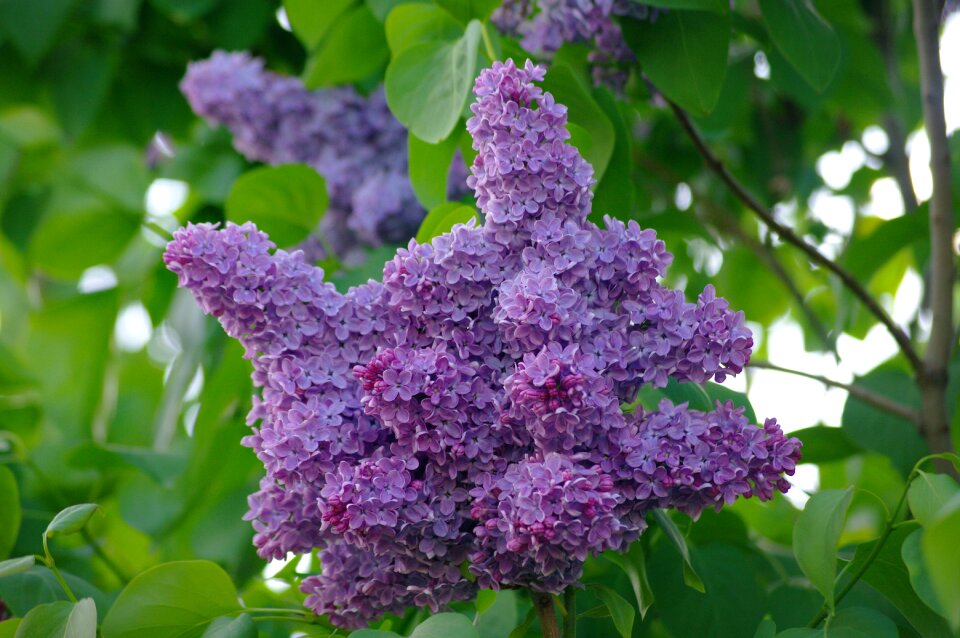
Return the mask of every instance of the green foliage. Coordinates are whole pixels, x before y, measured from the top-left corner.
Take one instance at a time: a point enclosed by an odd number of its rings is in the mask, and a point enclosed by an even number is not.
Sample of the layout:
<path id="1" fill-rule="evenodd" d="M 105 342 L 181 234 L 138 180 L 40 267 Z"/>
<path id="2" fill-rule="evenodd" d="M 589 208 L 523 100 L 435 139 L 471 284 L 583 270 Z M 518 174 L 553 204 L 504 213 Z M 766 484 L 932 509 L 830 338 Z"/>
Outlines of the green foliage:
<path id="1" fill-rule="evenodd" d="M 324 179 L 313 169 L 300 163 L 273 167 L 262 167 L 248 172 L 235 181 L 225 204 L 226 218 L 239 223 L 250 220 L 270 235 L 271 239 L 280 246 L 291 246 L 299 242 L 315 229 L 328 205 L 328 198 Z"/>
<path id="2" fill-rule="evenodd" d="M 416 240 L 421 243 L 427 243 L 434 237 L 450 231 L 454 225 L 461 223 L 467 223 L 470 219 L 479 220 L 476 211 L 472 206 L 468 206 L 454 202 L 446 202 L 431 210 L 424 219 L 416 236 Z"/>
<path id="3" fill-rule="evenodd" d="M 793 542 L 795 556 L 800 567 L 813 585 L 820 591 L 829 607 L 833 609 L 835 598 L 835 587 L 834 582 L 836 574 L 837 547 L 850 503 L 853 497 L 853 488 L 845 490 L 824 490 L 812 496 L 800 514 L 794 529 Z"/>
<path id="4" fill-rule="evenodd" d="M 38 606 L 25 615 L 18 627 L 14 638 L 29 638 L 33 636 L 42 636 L 52 638 L 92 638 L 96 636 L 97 630 L 97 616 L 96 609 L 93 599 L 85 598 L 76 603 L 56 602 Z"/>
<path id="5" fill-rule="evenodd" d="M 209 626 L 219 617 L 239 611 L 238 595 L 229 575 L 213 563 L 205 561 L 182 561 L 161 564 L 142 573 L 132 580 L 120 593 L 103 623 L 103 638 L 143 637 L 177 635 L 186 638 L 190 636 L 202 636 Z"/>
<path id="6" fill-rule="evenodd" d="M 363 96 L 385 83 L 389 109 L 408 128 L 408 176 L 426 215 L 415 238 L 422 243 L 480 215 L 472 201 L 446 202 L 450 161 L 458 150 L 469 166 L 475 155 L 465 130 L 474 79 L 494 58 L 548 62 L 545 89 L 568 108 L 570 138 L 594 168 L 593 222 L 608 214 L 656 230 L 674 256 L 667 282 L 693 295 L 711 282 L 755 327 L 755 359 L 779 359 L 776 322 L 801 325 L 805 350 L 822 355 L 850 337 L 863 338 L 880 324 L 847 289 L 755 219 L 685 136 L 665 98 L 684 110 L 730 176 L 811 244 L 828 253 L 887 309 L 896 295 L 899 321 L 923 354 L 929 318 L 916 307 L 902 320 L 902 282 L 918 280 L 930 267 L 929 203 L 888 220 L 876 187 L 903 179 L 902 139 L 920 130 L 922 89 L 909 3 L 866 4 L 802 0 L 634 0 L 664 10 L 654 22 L 617 18 L 636 60 L 617 68 L 629 79 L 623 87 L 594 84 L 591 43 L 569 43 L 550 57 L 529 53 L 490 21 L 495 0 L 0 0 L 0 124 L 0 601 L 16 618 L 0 623 L 0 636 L 285 637 L 297 632 L 328 637 L 334 628 L 303 610 L 302 578 L 323 566 L 300 570 L 295 560 L 274 577 L 286 587 L 268 589 L 243 514 L 263 472 L 261 462 L 241 444 L 252 391 L 243 350 L 183 297 L 159 258 L 169 231 L 188 222 L 254 221 L 282 247 L 294 246 L 315 230 L 329 203 L 323 178 L 305 164 L 255 168 L 234 150 L 229 132 L 199 123 L 177 88 L 186 64 L 218 49 L 255 51 L 271 70 L 298 76 L 311 88 L 352 85 Z M 729 399 L 754 423 L 774 415 L 804 442 L 803 463 L 817 465 L 820 486 L 802 508 L 781 495 L 766 503 L 750 498 L 693 520 L 658 510 L 648 515 L 649 530 L 624 553 L 588 559 L 577 605 L 560 613 L 584 636 L 760 638 L 958 636 L 960 488 L 945 466 L 915 465 L 932 448 L 911 416 L 924 410 L 915 374 L 900 355 L 852 380 L 857 389 L 900 405 L 892 412 L 851 394 L 839 419 L 799 424 L 791 413 L 756 414 L 747 394 L 714 383 L 644 386 L 631 409 L 654 409 L 663 398 L 703 411 Z M 411 611 L 351 634 L 359 638 L 466 636 L 500 638 L 543 635 L 526 591 L 502 589 L 434 615 Z M 866 160 L 842 187 L 820 177 L 817 160 L 830 151 L 850 152 L 874 126 L 886 130 L 891 149 Z M 385 245 L 322 267 L 339 290 L 377 278 L 398 247 Z M 153 210 L 157 177 L 181 181 L 187 198 L 170 216 Z M 150 318 L 149 344 L 139 350 L 124 342 L 125 320 L 142 307 Z M 945 408 L 960 441 L 959 361 L 953 360 Z M 853 208 L 849 228 L 820 207 L 826 194 Z M 145 151 L 158 130 L 169 138 L 174 157 Z M 294 33 L 287 33 L 274 18 L 282 5 Z"/>

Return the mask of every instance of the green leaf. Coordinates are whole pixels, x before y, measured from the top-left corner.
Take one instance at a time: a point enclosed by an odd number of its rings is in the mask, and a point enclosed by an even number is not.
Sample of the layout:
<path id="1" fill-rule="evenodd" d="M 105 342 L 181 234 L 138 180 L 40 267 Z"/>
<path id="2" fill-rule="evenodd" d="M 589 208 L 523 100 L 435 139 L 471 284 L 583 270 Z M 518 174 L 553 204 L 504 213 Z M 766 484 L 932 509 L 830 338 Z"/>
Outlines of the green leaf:
<path id="1" fill-rule="evenodd" d="M 824 463 L 844 459 L 863 451 L 840 427 L 814 426 L 791 432 L 791 436 L 799 438 L 803 443 L 803 461 L 810 463 Z"/>
<path id="2" fill-rule="evenodd" d="M 16 632 L 15 638 L 96 638 L 97 628 L 97 610 L 92 598 L 84 598 L 76 603 L 66 602 L 54 602 L 36 607 L 25 615 Z"/>
<path id="3" fill-rule="evenodd" d="M 683 575 L 684 583 L 689 587 L 701 593 L 705 593 L 704 583 L 694 568 L 691 561 L 690 552 L 684 537 L 675 523 L 664 510 L 654 509 L 654 516 L 661 529 L 679 552 L 683 560 Z"/>
<path id="4" fill-rule="evenodd" d="M 426 243 L 438 236 L 450 231 L 457 224 L 479 219 L 474 207 L 455 202 L 447 202 L 433 209 L 424 219 L 416 236 L 417 243 Z"/>
<path id="5" fill-rule="evenodd" d="M 35 555 L 27 556 L 5 560 L 0 563 L 0 578 L 1 578 L 25 572 L 31 569 L 35 564 Z"/>
<path id="6" fill-rule="evenodd" d="M 84 131 L 102 104 L 116 70 L 119 57 L 116 46 L 100 45 L 89 43 L 69 43 L 60 48 L 52 58 L 51 78 L 53 83 L 52 96 L 59 120 L 68 134 L 75 137 Z"/>
<path id="7" fill-rule="evenodd" d="M 603 603 L 609 611 L 615 627 L 620 635 L 624 638 L 630 638 L 632 634 L 635 616 L 635 611 L 633 607 L 613 589 L 597 583 L 589 583 L 588 587 Z"/>
<path id="8" fill-rule="evenodd" d="M 46 567 L 35 566 L 28 570 L 0 578 L 0 597 L 14 614 L 22 616 L 39 605 L 52 602 L 67 601 L 67 596 L 54 574 Z M 82 598 L 91 598 L 95 601 L 99 615 L 103 615 L 109 607 L 110 599 L 101 591 L 88 582 L 61 569 L 62 576 L 76 596 Z"/>
<path id="9" fill-rule="evenodd" d="M 17 630 L 22 621 L 20 618 L 13 618 L 0 622 L 0 638 L 14 638 Z"/>
<path id="10" fill-rule="evenodd" d="M 674 10 L 696 10 L 709 11 L 717 13 L 725 13 L 729 12 L 730 6 L 726 0 L 632 0 L 634 3 Z"/>
<path id="11" fill-rule="evenodd" d="M 425 209 L 432 210 L 444 203 L 446 199 L 449 173 L 452 159 L 457 147 L 459 135 L 455 132 L 446 139 L 436 144 L 424 142 L 411 133 L 408 137 L 408 157 L 409 175 L 414 192 Z"/>
<path id="12" fill-rule="evenodd" d="M 635 204 L 635 191 L 632 174 L 633 158 L 632 135 L 629 130 L 620 104 L 610 91 L 605 86 L 593 91 L 594 99 L 614 128 L 614 145 L 609 163 L 595 190 L 591 216 L 591 220 L 602 226 L 602 217 L 607 214 L 626 219 L 633 213 Z"/>
<path id="13" fill-rule="evenodd" d="M 864 234 L 857 232 L 851 239 L 844 253 L 842 263 L 858 280 L 869 283 L 878 271 L 901 251 L 917 242 L 926 241 L 929 233 L 929 217 L 925 214 L 903 216 L 875 224 Z"/>
<path id="14" fill-rule="evenodd" d="M 497 592 L 489 589 L 483 589 L 478 591 L 475 601 L 475 605 L 477 614 L 483 614 L 486 612 L 495 604 L 497 596 Z"/>
<path id="15" fill-rule="evenodd" d="M 524 618 L 523 622 L 513 629 L 507 638 L 525 638 L 529 629 L 533 624 L 536 619 L 536 614 L 535 609 L 531 607 Z"/>
<path id="16" fill-rule="evenodd" d="M 957 550 L 957 543 L 960 538 L 960 497 L 955 496 L 945 507 L 946 512 L 941 512 L 939 518 L 927 526 L 921 540 L 921 544 L 924 562 L 937 598 L 950 626 L 955 633 L 960 629 L 960 554 Z"/>
<path id="17" fill-rule="evenodd" d="M 823 633 L 824 638 L 898 638 L 899 634 L 896 624 L 884 615 L 872 609 L 860 607 L 849 607 L 840 610 L 828 623 Z"/>
<path id="18" fill-rule="evenodd" d="M 430 42 L 453 42 L 459 39 L 464 33 L 462 26 L 447 12 L 432 4 L 411 3 L 400 5 L 390 12 L 385 23 L 386 37 L 390 51 L 395 56 L 414 45 Z"/>
<path id="19" fill-rule="evenodd" d="M 436 4 L 442 7 L 464 24 L 466 24 L 474 19 L 481 21 L 486 21 L 497 7 L 504 1 L 502 0 L 435 0 Z"/>
<path id="20" fill-rule="evenodd" d="M 644 550 L 640 543 L 634 542 L 625 554 L 621 554 L 610 551 L 604 553 L 603 557 L 619 566 L 627 576 L 635 595 L 642 620 L 645 616 L 647 611 L 655 599 L 654 595 L 649 583 L 646 568 L 646 558 Z"/>
<path id="21" fill-rule="evenodd" d="M 201 637 L 207 626 L 216 618 L 239 611 L 238 595 L 230 577 L 216 564 L 206 561 L 180 561 L 160 564 L 138 575 L 122 590 L 103 623 L 103 638 L 164 638 L 169 635 L 184 638 Z"/>
<path id="22" fill-rule="evenodd" d="M 840 62 L 840 41 L 833 29 L 818 13 L 810 0 L 759 0 L 759 6 L 771 38 L 784 56 L 797 71 L 812 87 L 821 92 L 829 85 L 835 74 Z"/>
<path id="23" fill-rule="evenodd" d="M 244 613 L 236 617 L 224 616 L 214 619 L 203 634 L 203 638 L 257 638 L 258 634 L 256 626 L 252 618 L 248 614 Z"/>
<path id="24" fill-rule="evenodd" d="M 482 613 L 475 625 L 481 638 L 507 638 L 510 633 L 517 625 L 520 619 L 519 614 L 518 596 L 515 590 L 502 589 L 497 594 L 492 606 L 486 611 Z"/>
<path id="25" fill-rule="evenodd" d="M 292 246 L 302 240 L 316 228 L 328 205 L 328 197 L 324 180 L 314 169 L 302 164 L 291 164 L 279 166 L 268 166 L 255 169 L 244 174 L 234 183 L 225 205 L 227 219 L 237 223 L 252 221 L 280 247 Z"/>
<path id="26" fill-rule="evenodd" d="M 410 638 L 448 638 L 454 636 L 458 638 L 479 638 L 477 631 L 470 619 L 461 614 L 447 612 L 433 615 L 416 627 L 410 635 Z"/>
<path id="27" fill-rule="evenodd" d="M 474 80 L 481 26 L 479 22 L 473 21 L 468 25 L 463 37 L 453 43 L 441 42 L 428 42 L 408 47 L 392 60 L 387 70 L 385 83 L 387 100 L 393 114 L 418 138 L 433 144 L 448 137 L 459 120 Z"/>
<path id="28" fill-rule="evenodd" d="M 776 634 L 776 624 L 771 619 L 766 619 L 761 622 L 752 638 L 775 638 Z"/>
<path id="29" fill-rule="evenodd" d="M 304 83 L 307 88 L 312 89 L 362 81 L 380 70 L 389 60 L 390 54 L 384 34 L 383 27 L 376 19 L 366 5 L 359 5 L 338 19 L 328 34 L 314 51 L 307 63 L 304 73 Z"/>
<path id="30" fill-rule="evenodd" d="M 6 0 L 0 3 L 0 34 L 6 37 L 17 51 L 29 65 L 33 66 L 42 59 L 51 46 L 75 3 L 74 0 Z"/>
<path id="31" fill-rule="evenodd" d="M 624 23 L 624 35 L 637 57 L 645 74 L 667 97 L 695 115 L 702 116 L 710 113 L 719 98 L 726 72 L 730 26 L 729 14 L 719 16 L 714 13 L 695 11 L 673 11 L 658 17 L 655 24 L 648 21 L 629 21 Z"/>
<path id="32" fill-rule="evenodd" d="M 919 471 L 909 487 L 908 496 L 908 502 L 914 517 L 925 527 L 933 523 L 938 517 L 945 504 L 960 491 L 960 487 L 955 480 L 945 474 L 931 474 L 923 471 Z"/>
<path id="33" fill-rule="evenodd" d="M 6 466 L 0 466 L 0 559 L 6 558 L 14 547 L 19 533 L 22 516 L 18 485 L 15 476 Z M 0 574 L 2 574 L 2 567 L 3 563 L 0 563 Z"/>
<path id="34" fill-rule="evenodd" d="M 936 612 L 941 618 L 946 616 L 938 599 L 925 564 L 921 544 L 924 532 L 922 529 L 915 529 L 907 537 L 902 544 L 901 555 L 903 562 L 908 571 L 910 584 L 917 597 L 924 603 L 925 607 Z"/>
<path id="35" fill-rule="evenodd" d="M 794 553 L 801 569 L 811 582 L 821 593 L 830 609 L 834 608 L 834 582 L 836 574 L 837 546 L 843 527 L 847 511 L 853 496 L 853 487 L 843 490 L 824 490 L 813 495 L 802 510 L 794 527 L 793 542 Z"/>
<path id="36" fill-rule="evenodd" d="M 70 506 L 60 511 L 48 525 L 45 531 L 45 537 L 50 538 L 56 535 L 68 535 L 80 532 L 97 512 L 102 512 L 101 508 L 98 504 L 87 503 Z"/>
<path id="37" fill-rule="evenodd" d="M 349 633 L 349 638 L 403 638 L 401 635 L 391 631 L 364 629 L 363 629 Z"/>
<path id="38" fill-rule="evenodd" d="M 568 122 L 572 125 L 579 126 L 589 134 L 590 148 L 581 148 L 581 154 L 593 166 L 595 179 L 600 180 L 604 176 L 614 150 L 616 139 L 614 128 L 610 120 L 594 99 L 589 90 L 580 80 L 569 66 L 562 64 L 552 64 L 543 82 L 543 89 L 551 93 L 558 103 L 565 105 L 568 111 Z"/>
<path id="39" fill-rule="evenodd" d="M 895 528 L 861 578 L 897 608 L 906 620 L 910 622 L 921 636 L 936 636 L 947 635 L 949 631 L 944 621 L 919 597 L 911 583 L 911 576 L 903 556 L 907 546 L 906 541 L 919 531 L 915 522 Z M 875 549 L 878 540 L 874 540 L 857 546 L 856 553 L 852 562 L 847 570 L 848 573 L 858 573 Z M 918 536 L 915 542 L 917 561 L 921 562 Z"/>
<path id="40" fill-rule="evenodd" d="M 321 41 L 338 18 L 357 2 L 354 0 L 324 0 L 320 3 L 316 0 L 283 0 L 283 5 L 292 29 L 308 51 L 312 51 Z"/>
<path id="41" fill-rule="evenodd" d="M 927 447 L 913 423 L 866 404 L 850 395 L 846 400 L 841 419 L 842 429 L 855 443 L 865 449 L 876 451 L 888 457 L 903 476 L 907 476 L 917 461 L 927 453 Z M 872 371 L 854 383 L 881 395 L 891 397 L 909 407 L 920 407 L 920 395 L 912 378 L 901 370 L 882 369 Z"/>
<path id="42" fill-rule="evenodd" d="M 392 10 L 395 8 L 409 4 L 420 4 L 431 5 L 433 0 L 366 0 L 367 5 L 378 20 L 384 22 Z"/>
<path id="43" fill-rule="evenodd" d="M 714 543 L 693 549 L 692 556 L 697 571 L 704 580 L 706 593 L 702 593 L 685 585 L 677 566 L 678 554 L 666 543 L 657 543 L 648 559 L 648 570 L 653 590 L 657 598 L 655 609 L 658 620 L 664 624 L 668 635 L 677 637 L 724 638 L 739 636 L 751 636 L 766 612 L 766 595 L 760 584 L 762 579 L 755 560 L 743 550 L 725 543 Z"/>

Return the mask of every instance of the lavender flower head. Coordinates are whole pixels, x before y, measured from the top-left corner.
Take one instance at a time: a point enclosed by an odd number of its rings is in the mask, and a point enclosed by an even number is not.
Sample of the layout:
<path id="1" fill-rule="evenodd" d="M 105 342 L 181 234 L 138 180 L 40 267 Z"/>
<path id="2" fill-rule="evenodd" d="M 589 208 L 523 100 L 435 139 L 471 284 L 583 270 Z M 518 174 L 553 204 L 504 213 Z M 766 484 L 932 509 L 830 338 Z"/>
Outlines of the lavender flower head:
<path id="1" fill-rule="evenodd" d="M 382 283 L 373 281 L 339 295 L 299 253 L 277 250 L 253 225 L 192 225 L 179 231 L 165 253 L 166 264 L 227 331 L 244 344 L 259 392 L 248 420 L 254 431 L 245 441 L 265 464 L 266 477 L 249 504 L 259 552 L 265 558 L 319 547 L 324 571 L 304 582 L 308 607 L 349 628 L 410 605 L 438 607 L 472 596 L 477 587 L 525 587 L 553 593 L 577 584 L 586 557 L 605 550 L 623 551 L 646 529 L 645 515 L 653 508 L 676 508 L 694 517 L 742 497 L 768 498 L 788 489 L 801 447 L 771 419 L 756 428 L 728 401 L 705 413 L 664 400 L 656 409 L 623 414 L 620 403 L 633 401 L 642 385 L 663 386 L 670 380 L 701 383 L 740 373 L 754 344 L 743 318 L 708 286 L 693 304 L 659 282 L 672 258 L 654 232 L 607 218 L 602 228 L 590 223 L 592 168 L 568 142 L 565 109 L 535 85 L 545 71 L 529 62 L 521 69 L 508 60 L 480 73 L 468 128 L 478 152 L 469 180 L 485 218 L 483 224 L 461 224 L 425 245 L 412 241 L 384 266 Z"/>
<path id="2" fill-rule="evenodd" d="M 626 44 L 615 17 L 627 17 L 635 19 L 655 21 L 661 10 L 637 3 L 632 0 L 507 0 L 492 14 L 492 20 L 503 33 L 520 37 L 523 48 L 532 53 L 549 56 L 568 42 L 589 44 L 594 47 L 588 58 L 591 63 L 595 82 L 621 89 L 627 78 L 625 65 L 634 62 L 634 56 Z"/>
<path id="3" fill-rule="evenodd" d="M 374 245 L 404 241 L 415 233 L 425 213 L 415 197 L 407 175 L 407 146 L 405 129 L 389 112 L 382 87 L 364 97 L 348 86 L 309 92 L 299 79 L 266 71 L 262 60 L 247 53 L 216 51 L 209 59 L 191 63 L 180 87 L 194 112 L 214 125 L 222 125 L 231 131 L 235 148 L 250 160 L 271 164 L 302 163 L 312 166 L 325 178 L 331 201 L 318 232 L 342 257 L 360 244 Z M 465 192 L 460 183 L 451 192 L 451 199 L 457 199 Z M 464 170 L 458 155 L 452 173 Z"/>

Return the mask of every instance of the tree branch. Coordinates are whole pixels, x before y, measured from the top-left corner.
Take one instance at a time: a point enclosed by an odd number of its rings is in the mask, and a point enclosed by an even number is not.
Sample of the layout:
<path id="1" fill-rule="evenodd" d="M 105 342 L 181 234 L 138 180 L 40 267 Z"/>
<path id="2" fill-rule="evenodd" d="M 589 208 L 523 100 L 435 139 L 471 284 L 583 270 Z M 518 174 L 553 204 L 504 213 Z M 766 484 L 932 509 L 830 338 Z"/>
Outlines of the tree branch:
<path id="1" fill-rule="evenodd" d="M 550 593 L 536 592 L 531 590 L 530 595 L 540 623 L 543 638 L 561 638 L 561 635 L 555 612 L 553 597 Z"/>
<path id="2" fill-rule="evenodd" d="M 820 253 L 818 249 L 796 234 L 793 230 L 777 221 L 771 212 L 747 191 L 710 149 L 691 121 L 687 113 L 668 99 L 669 104 L 681 126 L 690 138 L 708 166 L 731 190 L 738 199 L 742 202 L 774 232 L 784 241 L 793 245 L 805 253 L 810 260 L 836 275 L 840 280 L 887 329 L 894 338 L 907 360 L 918 375 L 922 374 L 923 364 L 907 335 L 893 320 L 859 281 L 851 274 L 834 261 Z"/>
<path id="3" fill-rule="evenodd" d="M 875 393 L 864 387 L 840 382 L 818 375 L 806 372 L 782 367 L 766 361 L 750 360 L 749 367 L 765 369 L 799 376 L 817 381 L 829 387 L 834 387 L 844 389 L 853 397 L 874 407 L 919 425 L 921 421 L 920 413 L 916 410 L 886 397 Z"/>
<path id="4" fill-rule="evenodd" d="M 929 206 L 931 252 L 930 259 L 930 295 L 932 315 L 932 326 L 919 381 L 923 403 L 923 432 L 932 453 L 952 451 L 949 419 L 946 410 L 946 391 L 948 379 L 948 363 L 954 345 L 953 292 L 955 273 L 952 240 L 954 231 L 950 176 L 950 158 L 945 125 L 943 79 L 939 51 L 939 13 L 937 0 L 913 0 L 914 30 L 919 58 L 924 120 L 931 151 L 930 167 L 933 179 L 933 193 Z"/>

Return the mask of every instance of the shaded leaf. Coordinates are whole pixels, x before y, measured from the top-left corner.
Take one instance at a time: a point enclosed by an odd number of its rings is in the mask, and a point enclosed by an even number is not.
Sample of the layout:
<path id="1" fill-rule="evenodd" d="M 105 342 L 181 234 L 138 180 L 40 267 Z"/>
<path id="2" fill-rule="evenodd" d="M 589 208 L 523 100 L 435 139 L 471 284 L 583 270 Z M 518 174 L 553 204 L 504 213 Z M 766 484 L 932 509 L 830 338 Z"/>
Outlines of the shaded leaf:
<path id="1" fill-rule="evenodd" d="M 933 474 L 922 471 L 918 471 L 909 488 L 908 495 L 908 502 L 913 516 L 925 527 L 931 525 L 938 517 L 945 504 L 960 491 L 960 487 L 954 479 L 944 474 Z"/>
<path id="2" fill-rule="evenodd" d="M 614 590 L 606 586 L 594 583 L 590 583 L 587 587 L 602 601 L 609 611 L 613 622 L 619 634 L 624 638 L 631 638 L 635 616 L 635 611 L 633 607 Z"/>
<path id="3" fill-rule="evenodd" d="M 621 554 L 610 551 L 604 553 L 603 557 L 619 566 L 627 576 L 635 595 L 641 618 L 645 617 L 647 611 L 655 599 L 654 595 L 649 583 L 646 568 L 646 558 L 644 550 L 640 543 L 634 542 L 625 554 Z"/>
<path id="4" fill-rule="evenodd" d="M 801 569 L 815 587 L 821 592 L 828 606 L 832 609 L 834 605 L 834 582 L 836 574 L 837 546 L 843 527 L 847 511 L 853 496 L 853 487 L 843 490 L 824 490 L 813 495 L 800 513 L 794 529 L 793 540 L 794 553 Z"/>
<path id="5" fill-rule="evenodd" d="M 667 537 L 680 553 L 683 560 L 683 575 L 684 583 L 689 587 L 701 593 L 705 593 L 704 584 L 692 565 L 690 554 L 685 538 L 674 522 L 664 510 L 658 509 L 654 509 L 654 516 L 658 524 Z"/>
<path id="6" fill-rule="evenodd" d="M 818 91 L 823 91 L 829 84 L 836 72 L 840 61 L 840 42 L 832 27 L 819 15 L 810 0 L 759 0 L 759 5 L 766 25 L 772 39 L 784 56 L 804 79 Z"/>
<path id="7" fill-rule="evenodd" d="M 0 465 L 0 559 L 6 558 L 13 548 L 19 534 L 22 516 L 18 484 L 14 475 L 7 467 Z M 0 563 L 0 574 L 2 574 L 4 563 Z"/>
<path id="8" fill-rule="evenodd" d="M 235 617 L 225 616 L 214 619 L 203 634 L 203 638 L 257 638 L 258 633 L 252 617 L 245 613 Z"/>
<path id="9" fill-rule="evenodd" d="M 430 211 L 421 224 L 416 236 L 417 243 L 427 243 L 433 238 L 449 231 L 458 223 L 467 223 L 470 219 L 479 220 L 477 213 L 474 207 L 455 202 L 447 202 Z"/>
<path id="10" fill-rule="evenodd" d="M 625 23 L 624 34 L 629 45 L 636 55 L 644 72 L 658 89 L 683 108 L 698 116 L 709 115 L 719 98 L 726 72 L 730 31 L 729 14 L 718 15 L 714 13 L 698 11 L 673 11 L 657 17 L 656 24 L 648 21 L 629 21 Z"/>
<path id="11" fill-rule="evenodd" d="M 308 60 L 304 74 L 304 84 L 308 89 L 312 89 L 362 81 L 377 72 L 388 62 L 390 55 L 382 25 L 373 15 L 367 5 L 359 5 L 339 18 Z"/>

